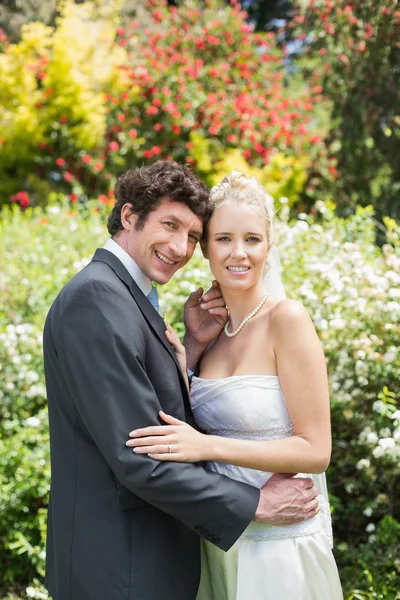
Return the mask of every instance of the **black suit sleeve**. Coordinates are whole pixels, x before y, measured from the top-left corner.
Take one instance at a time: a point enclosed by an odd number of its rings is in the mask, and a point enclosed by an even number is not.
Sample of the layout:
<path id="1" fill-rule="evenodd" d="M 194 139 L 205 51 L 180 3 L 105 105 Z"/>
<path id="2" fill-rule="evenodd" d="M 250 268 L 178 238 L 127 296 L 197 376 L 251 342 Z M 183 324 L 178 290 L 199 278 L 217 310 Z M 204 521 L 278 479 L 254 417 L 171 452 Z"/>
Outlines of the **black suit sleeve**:
<path id="1" fill-rule="evenodd" d="M 144 351 L 147 333 L 136 305 L 132 299 L 132 316 L 127 309 L 127 299 L 122 290 L 101 281 L 89 280 L 64 304 L 57 332 L 52 328 L 54 342 L 69 390 L 81 417 L 100 451 L 121 484 L 140 498 L 172 516 L 226 551 L 235 542 L 253 517 L 259 501 L 259 490 L 253 487 L 205 470 L 198 464 L 156 461 L 145 455 L 138 455 L 125 445 L 129 431 L 133 428 L 159 424 L 157 417 L 161 406 L 144 366 Z"/>

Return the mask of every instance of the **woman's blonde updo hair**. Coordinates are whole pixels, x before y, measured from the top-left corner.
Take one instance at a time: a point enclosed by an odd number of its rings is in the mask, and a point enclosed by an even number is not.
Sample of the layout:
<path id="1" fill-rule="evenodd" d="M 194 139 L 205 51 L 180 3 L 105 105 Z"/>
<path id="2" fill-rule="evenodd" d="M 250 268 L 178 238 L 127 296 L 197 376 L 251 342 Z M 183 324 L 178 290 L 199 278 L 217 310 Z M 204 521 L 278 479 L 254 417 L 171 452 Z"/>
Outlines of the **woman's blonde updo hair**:
<path id="1" fill-rule="evenodd" d="M 224 178 L 221 183 L 213 187 L 210 194 L 210 200 L 213 211 L 225 204 L 232 202 L 248 205 L 256 209 L 265 223 L 266 229 L 268 246 L 270 249 L 273 244 L 275 236 L 273 222 L 274 211 L 273 206 L 273 199 L 261 184 L 254 178 L 247 178 L 241 172 L 233 171 Z"/>

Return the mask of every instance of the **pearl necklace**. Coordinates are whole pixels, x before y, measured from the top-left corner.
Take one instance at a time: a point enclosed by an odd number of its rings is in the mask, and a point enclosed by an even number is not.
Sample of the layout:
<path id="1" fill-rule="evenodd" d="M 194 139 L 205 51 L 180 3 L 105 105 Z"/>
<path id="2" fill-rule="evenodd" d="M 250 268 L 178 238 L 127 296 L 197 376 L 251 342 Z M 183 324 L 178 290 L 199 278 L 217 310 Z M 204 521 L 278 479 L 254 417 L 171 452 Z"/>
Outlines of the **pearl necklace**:
<path id="1" fill-rule="evenodd" d="M 230 317 L 224 328 L 224 332 L 227 337 L 231 338 L 237 335 L 242 329 L 249 320 L 257 314 L 264 304 L 268 298 L 270 294 L 266 294 L 261 301 L 257 306 L 249 315 L 245 317 L 239 325 L 236 330 L 231 333 L 228 331 L 231 321 Z"/>

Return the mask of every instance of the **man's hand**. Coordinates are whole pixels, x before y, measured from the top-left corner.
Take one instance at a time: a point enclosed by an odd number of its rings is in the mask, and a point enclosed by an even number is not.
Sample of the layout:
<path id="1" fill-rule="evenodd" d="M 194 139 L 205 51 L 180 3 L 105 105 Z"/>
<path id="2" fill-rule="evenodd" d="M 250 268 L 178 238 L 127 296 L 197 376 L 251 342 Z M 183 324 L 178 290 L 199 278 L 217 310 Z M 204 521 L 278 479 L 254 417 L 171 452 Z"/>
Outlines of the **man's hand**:
<path id="1" fill-rule="evenodd" d="M 213 281 L 212 286 L 204 295 L 201 287 L 189 296 L 184 306 L 184 322 L 186 329 L 184 340 L 187 356 L 187 363 L 189 368 L 193 369 L 196 365 L 200 357 L 211 341 L 219 335 L 228 319 L 228 315 L 224 299 L 217 281 Z"/>
<path id="2" fill-rule="evenodd" d="M 274 474 L 263 487 L 260 491 L 260 501 L 254 519 L 256 521 L 275 526 L 289 525 L 301 522 L 314 516 L 319 512 L 318 497 L 318 491 L 311 478 L 294 478 L 289 474 Z"/>

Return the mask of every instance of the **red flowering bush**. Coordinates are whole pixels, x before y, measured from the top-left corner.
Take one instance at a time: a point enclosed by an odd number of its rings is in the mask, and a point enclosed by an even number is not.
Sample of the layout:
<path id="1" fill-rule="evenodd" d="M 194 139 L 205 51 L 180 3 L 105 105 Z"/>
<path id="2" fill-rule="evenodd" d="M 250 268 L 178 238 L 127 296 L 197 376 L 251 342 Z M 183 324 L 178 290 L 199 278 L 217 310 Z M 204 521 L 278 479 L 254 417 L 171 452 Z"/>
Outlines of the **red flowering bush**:
<path id="1" fill-rule="evenodd" d="M 337 159 L 338 175 L 329 191 L 342 210 L 352 210 L 357 203 L 374 205 L 379 215 L 390 214 L 400 218 L 400 204 L 398 200 L 400 184 L 400 8 L 398 3 L 385 0 L 356 0 L 347 2 L 343 0 L 312 0 L 303 5 L 288 26 L 292 37 L 306 39 L 299 63 L 306 78 L 318 77 L 321 87 L 321 91 L 332 103 L 331 129 L 327 142 L 330 151 Z"/>
<path id="2" fill-rule="evenodd" d="M 27 139 L 26 126 L 16 131 L 12 124 L 17 112 L 10 97 L 7 108 L 10 125 L 0 143 L 3 157 L 0 161 L 0 172 L 7 170 L 9 183 L 5 200 L 22 187 L 37 203 L 43 195 L 43 181 L 50 187 L 71 193 L 81 198 L 107 193 L 113 186 L 116 176 L 126 168 L 148 163 L 161 157 L 190 162 L 207 180 L 212 176 L 214 164 L 222 159 L 227 150 L 238 149 L 251 167 L 262 168 L 269 165 L 276 153 L 288 157 L 305 157 L 304 167 L 315 171 L 315 165 L 329 177 L 329 160 L 322 142 L 321 125 L 314 108 L 322 102 L 321 87 L 309 87 L 297 78 L 294 86 L 288 85 L 285 54 L 279 47 L 274 33 L 256 34 L 246 20 L 246 14 L 235 0 L 228 7 L 217 0 L 191 0 L 169 8 L 165 0 L 151 0 L 147 2 L 148 27 L 139 18 L 123 26 L 116 20 L 108 20 L 107 38 L 101 61 L 93 59 L 84 45 L 85 34 L 78 37 L 84 61 L 75 57 L 59 58 L 63 40 L 67 43 L 68 22 L 76 28 L 70 12 L 85 10 L 86 24 L 91 17 L 84 6 L 68 5 L 55 31 L 46 30 L 45 44 L 42 36 L 28 47 L 35 59 L 25 63 L 31 89 L 30 110 L 34 110 L 33 136 Z M 88 60 L 95 62 L 100 73 L 109 53 L 111 66 L 107 77 L 88 76 Z M 16 45 L 11 45 L 5 55 L 11 65 L 16 62 Z M 26 147 L 24 160 L 10 149 L 22 144 Z M 199 146 L 208 153 L 198 161 Z M 29 27 L 20 44 L 26 44 Z M 60 31 L 66 31 L 60 41 Z M 203 169 L 205 158 L 209 166 Z"/>

